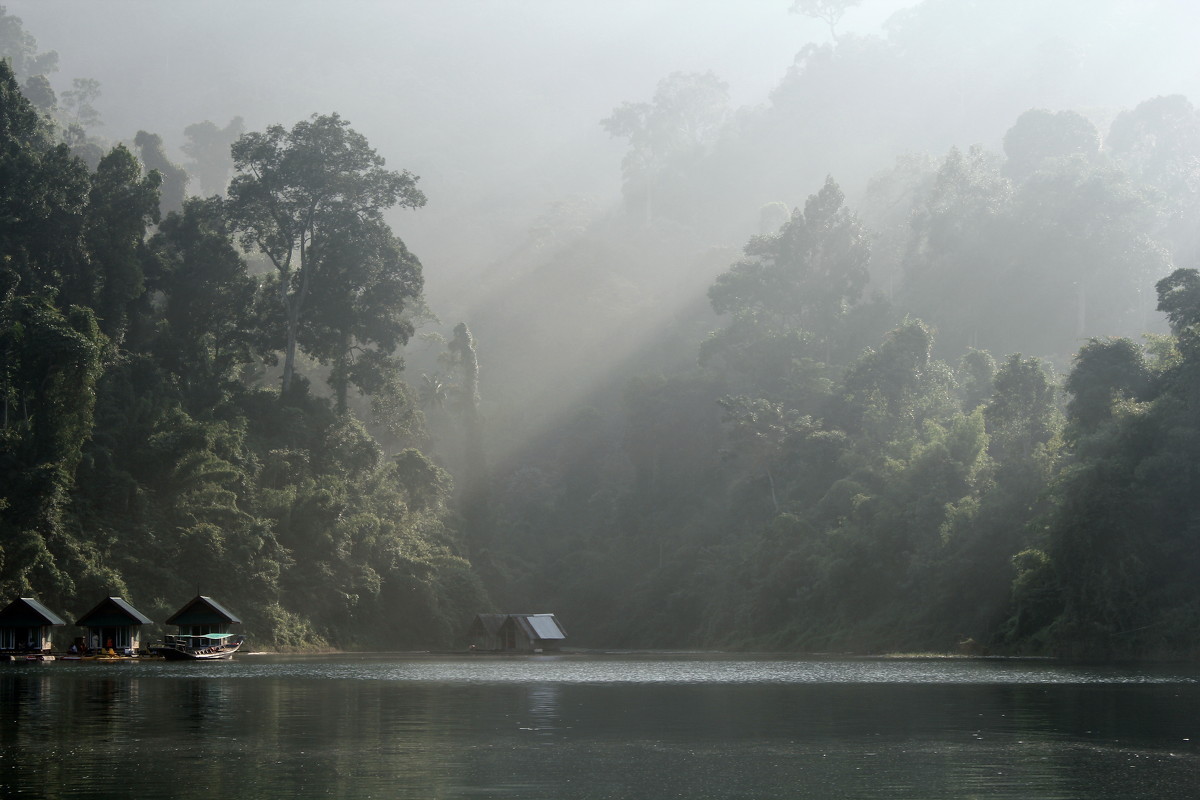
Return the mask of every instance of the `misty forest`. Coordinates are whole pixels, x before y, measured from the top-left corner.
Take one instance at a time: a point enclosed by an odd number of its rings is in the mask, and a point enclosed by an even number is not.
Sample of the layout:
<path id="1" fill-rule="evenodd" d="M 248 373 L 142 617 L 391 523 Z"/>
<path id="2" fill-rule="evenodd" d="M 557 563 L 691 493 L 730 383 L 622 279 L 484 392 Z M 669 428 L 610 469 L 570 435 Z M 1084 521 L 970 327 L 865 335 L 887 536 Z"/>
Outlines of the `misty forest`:
<path id="1" fill-rule="evenodd" d="M 31 2 L 0 6 L 0 599 L 31 596 L 62 613 L 79 614 L 113 594 L 160 620 L 199 590 L 237 610 L 257 648 L 280 650 L 458 648 L 476 612 L 555 612 L 579 647 L 864 653 L 947 652 L 1162 658 L 1200 655 L 1200 117 L 1194 60 L 1171 59 L 1194 12 L 1177 3 L 950 0 L 898 3 L 870 27 L 871 0 L 774 0 L 755 13 L 794 36 L 790 53 L 752 98 L 712 66 L 648 68 L 599 92 L 603 77 L 540 67 L 544 83 L 492 101 L 486 59 L 471 63 L 477 85 L 410 75 L 416 97 L 465 91 L 478 116 L 423 113 L 402 94 L 354 95 L 380 79 L 367 74 L 291 103 L 215 84 L 257 81 L 250 68 L 194 64 L 216 88 L 155 95 L 156 58 L 135 53 L 139 73 L 90 72 L 86 55 L 109 46 L 57 35 L 58 20 Z M 1134 41 L 1159 42 L 1158 72 L 1135 60 Z M 573 80 L 589 98 L 557 109 L 551 96 Z M 138 113 L 105 108 L 126 82 Z M 147 5 L 113 3 L 105 16 L 147 12 Z M 490 124 L 505 103 L 517 119 Z"/>

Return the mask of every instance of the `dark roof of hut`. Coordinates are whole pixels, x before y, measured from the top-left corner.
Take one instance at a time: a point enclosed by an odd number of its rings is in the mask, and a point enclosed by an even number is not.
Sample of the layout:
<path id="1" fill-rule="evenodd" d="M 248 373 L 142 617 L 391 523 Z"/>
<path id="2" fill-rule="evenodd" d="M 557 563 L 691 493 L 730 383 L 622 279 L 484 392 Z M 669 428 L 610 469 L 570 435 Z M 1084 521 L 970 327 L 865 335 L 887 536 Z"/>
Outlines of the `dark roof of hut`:
<path id="1" fill-rule="evenodd" d="M 211 597 L 197 595 L 171 617 L 167 619 L 165 624 L 178 626 L 212 624 L 241 624 L 241 620 L 231 613 Z"/>
<path id="2" fill-rule="evenodd" d="M 33 627 L 66 625 L 65 621 L 33 598 L 18 598 L 0 611 L 0 627 Z"/>
<path id="3" fill-rule="evenodd" d="M 505 614 L 495 613 L 483 613 L 477 615 L 472 626 L 473 629 L 477 626 L 490 635 L 496 635 L 509 615 Z"/>
<path id="4" fill-rule="evenodd" d="M 121 598 L 115 597 L 108 597 L 103 600 L 89 612 L 78 619 L 75 624 L 80 626 L 91 627 L 125 626 L 139 624 L 150 624 L 151 620 L 139 612 Z"/>

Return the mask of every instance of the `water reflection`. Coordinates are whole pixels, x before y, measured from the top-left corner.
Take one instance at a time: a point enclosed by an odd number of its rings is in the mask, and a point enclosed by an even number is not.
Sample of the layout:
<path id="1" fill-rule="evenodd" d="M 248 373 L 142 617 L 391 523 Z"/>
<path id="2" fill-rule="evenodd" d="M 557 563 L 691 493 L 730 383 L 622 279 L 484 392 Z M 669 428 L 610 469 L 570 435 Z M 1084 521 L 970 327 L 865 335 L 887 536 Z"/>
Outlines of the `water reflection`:
<path id="1" fill-rule="evenodd" d="M 667 797 L 958 798 L 1191 798 L 1200 769 L 1195 743 L 1200 740 L 1200 685 L 1187 669 L 1096 668 L 1037 662 L 901 662 L 627 656 L 596 658 L 568 656 L 542 659 L 390 657 L 241 660 L 212 670 L 189 665 L 29 665 L 0 670 L 0 796 L 112 797 L 133 794 L 190 798 L 392 797 L 651 798 Z"/>
<path id="2" fill-rule="evenodd" d="M 426 658 L 382 656 L 349 659 L 328 657 L 299 660 L 260 659 L 255 666 L 239 664 L 233 677 L 312 677 L 315 673 L 337 679 L 472 683 L 527 683 L 535 681 L 554 683 L 641 684 L 698 684 L 829 683 L 968 684 L 1197 683 L 1195 670 L 1164 668 L 1152 669 L 1115 666 L 1073 665 L 1045 660 L 989 659 L 805 659 L 732 657 L 705 655 L 583 657 L 579 656 Z"/>
<path id="3" fill-rule="evenodd" d="M 526 691 L 526 715 L 530 726 L 521 729 L 546 734 L 552 733 L 557 728 L 561 691 L 561 687 L 551 684 L 540 684 L 529 687 Z"/>

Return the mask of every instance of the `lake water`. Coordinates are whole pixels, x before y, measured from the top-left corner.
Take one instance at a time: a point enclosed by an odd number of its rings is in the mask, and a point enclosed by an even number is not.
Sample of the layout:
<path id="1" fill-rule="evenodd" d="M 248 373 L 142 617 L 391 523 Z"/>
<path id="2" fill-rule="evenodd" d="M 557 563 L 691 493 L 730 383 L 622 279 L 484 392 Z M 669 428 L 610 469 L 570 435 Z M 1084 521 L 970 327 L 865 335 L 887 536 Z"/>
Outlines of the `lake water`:
<path id="1" fill-rule="evenodd" d="M 1094 667 L 1043 661 L 932 659 L 815 659 L 698 655 L 427 656 L 411 655 L 284 657 L 246 655 L 226 663 L 0 664 L 0 797 L 345 798 L 962 798 L 1196 798 L 1200 792 L 1200 668 Z"/>

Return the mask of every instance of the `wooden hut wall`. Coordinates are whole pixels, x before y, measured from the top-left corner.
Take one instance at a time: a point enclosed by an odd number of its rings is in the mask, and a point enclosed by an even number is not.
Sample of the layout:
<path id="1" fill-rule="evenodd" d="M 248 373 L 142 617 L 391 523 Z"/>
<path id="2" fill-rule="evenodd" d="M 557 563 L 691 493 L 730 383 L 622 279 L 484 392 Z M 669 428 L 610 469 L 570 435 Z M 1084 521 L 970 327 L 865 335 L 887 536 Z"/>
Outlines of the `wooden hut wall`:
<path id="1" fill-rule="evenodd" d="M 0 628 L 0 650 L 11 651 L 39 650 L 44 651 L 52 649 L 51 626 L 32 626 L 26 627 L 14 626 Z"/>

